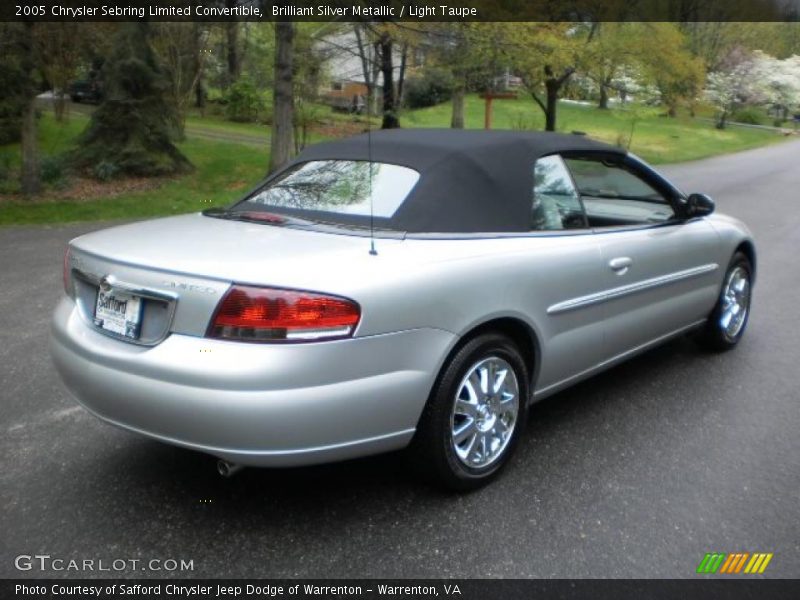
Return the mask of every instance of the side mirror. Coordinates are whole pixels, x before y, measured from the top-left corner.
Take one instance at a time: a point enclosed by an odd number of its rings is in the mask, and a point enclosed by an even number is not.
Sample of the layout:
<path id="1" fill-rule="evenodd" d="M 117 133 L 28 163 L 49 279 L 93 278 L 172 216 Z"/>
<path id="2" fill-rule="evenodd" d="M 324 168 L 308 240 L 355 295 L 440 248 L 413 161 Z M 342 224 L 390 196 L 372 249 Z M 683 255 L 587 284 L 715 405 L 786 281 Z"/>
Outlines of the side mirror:
<path id="1" fill-rule="evenodd" d="M 701 217 L 712 214 L 715 209 L 715 203 L 708 195 L 700 193 L 693 193 L 688 198 L 686 203 L 685 212 L 687 218 Z"/>

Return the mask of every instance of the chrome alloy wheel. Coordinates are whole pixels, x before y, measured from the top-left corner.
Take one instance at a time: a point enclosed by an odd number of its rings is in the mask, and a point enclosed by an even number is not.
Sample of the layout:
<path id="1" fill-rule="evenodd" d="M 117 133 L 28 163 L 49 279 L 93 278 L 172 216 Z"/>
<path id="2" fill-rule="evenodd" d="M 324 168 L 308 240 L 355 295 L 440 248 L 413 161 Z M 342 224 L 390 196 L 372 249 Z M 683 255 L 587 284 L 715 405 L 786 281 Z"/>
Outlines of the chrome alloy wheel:
<path id="1" fill-rule="evenodd" d="M 453 449 L 462 463 L 472 468 L 482 468 L 491 464 L 501 456 L 511 440 L 516 424 L 519 411 L 519 385 L 513 368 L 506 360 L 495 356 L 491 356 L 472 365 L 458 387 L 451 415 L 451 441 Z"/>
<path id="2" fill-rule="evenodd" d="M 728 276 L 724 289 L 722 299 L 722 308 L 720 318 L 720 324 L 726 336 L 731 339 L 736 338 L 741 331 L 745 323 L 749 308 L 750 300 L 750 282 L 748 273 L 742 266 L 737 266 Z"/>

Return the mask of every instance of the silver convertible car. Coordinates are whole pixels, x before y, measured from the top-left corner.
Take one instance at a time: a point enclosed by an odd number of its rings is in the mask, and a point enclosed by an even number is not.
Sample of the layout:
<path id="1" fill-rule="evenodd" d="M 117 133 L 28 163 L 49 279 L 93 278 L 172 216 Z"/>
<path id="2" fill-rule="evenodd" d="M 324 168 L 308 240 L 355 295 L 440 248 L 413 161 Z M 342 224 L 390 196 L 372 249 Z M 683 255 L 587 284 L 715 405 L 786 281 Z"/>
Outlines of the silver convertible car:
<path id="1" fill-rule="evenodd" d="M 692 332 L 707 347 L 723 351 L 738 344 L 747 323 L 756 265 L 754 243 L 744 224 L 714 212 L 714 203 L 704 194 L 685 195 L 635 156 L 578 135 L 450 130 L 391 130 L 313 146 L 229 208 L 129 224 L 81 236 L 70 243 L 64 257 L 65 296 L 54 311 L 51 354 L 65 384 L 83 406 L 103 420 L 155 439 L 215 455 L 221 472 L 228 475 L 244 465 L 281 467 L 335 461 L 408 447 L 412 462 L 450 488 L 467 489 L 486 483 L 506 464 L 521 436 L 530 404 L 673 337 Z"/>

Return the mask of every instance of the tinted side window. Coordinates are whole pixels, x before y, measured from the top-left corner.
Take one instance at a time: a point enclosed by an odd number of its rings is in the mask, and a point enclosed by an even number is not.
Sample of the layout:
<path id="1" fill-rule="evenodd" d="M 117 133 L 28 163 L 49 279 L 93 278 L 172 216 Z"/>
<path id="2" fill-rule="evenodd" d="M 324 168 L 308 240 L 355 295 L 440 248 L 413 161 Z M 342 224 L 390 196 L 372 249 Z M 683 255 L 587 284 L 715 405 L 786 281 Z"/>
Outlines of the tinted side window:
<path id="1" fill-rule="evenodd" d="M 560 156 L 554 155 L 541 158 L 536 161 L 534 169 L 534 185 L 531 218 L 531 230 L 559 230 L 586 227 L 586 221 L 580 197 Z"/>
<path id="2" fill-rule="evenodd" d="M 592 227 L 617 226 L 660 223 L 676 217 L 672 207 L 663 195 L 634 173 L 621 166 L 599 160 L 569 158 L 565 160 L 577 186 L 586 211 L 589 223 Z"/>

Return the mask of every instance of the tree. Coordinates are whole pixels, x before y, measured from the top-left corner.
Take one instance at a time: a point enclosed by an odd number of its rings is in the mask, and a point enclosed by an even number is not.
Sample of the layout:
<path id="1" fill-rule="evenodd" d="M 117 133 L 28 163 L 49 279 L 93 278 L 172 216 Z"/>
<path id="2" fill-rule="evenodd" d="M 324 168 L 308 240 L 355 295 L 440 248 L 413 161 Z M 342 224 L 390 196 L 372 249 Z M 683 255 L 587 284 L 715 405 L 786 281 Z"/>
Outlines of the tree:
<path id="1" fill-rule="evenodd" d="M 379 35 L 378 44 L 383 85 L 382 93 L 383 101 L 383 106 L 382 129 L 390 129 L 400 127 L 400 123 L 398 113 L 399 106 L 394 81 L 393 51 L 394 47 L 394 41 L 388 28 L 384 26 Z"/>
<path id="2" fill-rule="evenodd" d="M 22 34 L 19 39 L 21 75 L 23 83 L 22 90 L 25 103 L 22 118 L 21 145 L 22 155 L 21 191 L 25 195 L 37 195 L 41 190 L 41 181 L 38 142 L 38 131 L 36 119 L 36 99 L 37 91 L 36 86 L 35 71 L 37 59 L 33 40 L 35 24 L 27 20 L 23 25 L 23 29 L 18 31 Z"/>
<path id="3" fill-rule="evenodd" d="M 646 80 L 657 87 L 662 104 L 667 108 L 667 116 L 674 117 L 681 102 L 688 100 L 692 105 L 701 92 L 705 76 L 705 69 L 702 60 L 692 54 L 687 47 L 687 40 L 676 25 L 671 23 L 646 23 L 643 34 L 647 42 L 647 47 L 641 56 L 642 74 Z"/>
<path id="4" fill-rule="evenodd" d="M 353 31 L 355 36 L 358 56 L 361 64 L 364 81 L 367 88 L 368 100 L 371 104 L 368 108 L 370 113 L 377 113 L 377 83 L 380 70 L 380 65 L 378 60 L 376 60 L 377 50 L 377 44 L 371 40 L 371 32 L 369 24 L 364 22 L 360 22 L 353 25 Z"/>
<path id="5" fill-rule="evenodd" d="M 492 23 L 448 22 L 428 24 L 429 30 L 420 34 L 427 37 L 427 46 L 438 70 L 446 69 L 450 76 L 444 81 L 449 89 L 452 103 L 451 120 L 451 128 L 463 128 L 465 124 L 464 119 L 465 97 L 467 92 L 472 90 L 487 91 L 493 89 L 498 75 L 508 68 L 509 62 L 502 49 L 505 33 L 502 28 Z"/>
<path id="6" fill-rule="evenodd" d="M 800 104 L 800 56 L 796 55 L 782 60 L 775 58 L 757 50 L 753 57 L 753 84 L 763 95 L 765 101 L 772 106 L 775 111 L 776 121 L 780 122 L 788 118 L 789 112 Z"/>
<path id="7" fill-rule="evenodd" d="M 37 25 L 30 21 L 19 23 L 0 23 L 0 48 L 3 52 L 3 60 L 0 64 L 0 82 L 3 94 L 0 98 L 0 141 L 7 142 L 21 140 L 21 170 L 20 185 L 22 193 L 27 196 L 38 194 L 41 190 L 39 155 L 37 136 L 36 97 L 38 90 L 38 75 L 37 66 L 39 59 L 34 39 Z"/>
<path id="8" fill-rule="evenodd" d="M 103 179 L 124 175 L 149 176 L 184 172 L 191 169 L 191 164 L 173 143 L 177 118 L 173 105 L 166 100 L 169 85 L 149 43 L 149 24 L 144 22 L 122 24 L 117 34 L 110 54 L 103 67 L 105 94 L 102 103 L 93 114 L 88 128 L 81 136 L 74 160 L 77 167 L 94 176 Z"/>
<path id="9" fill-rule="evenodd" d="M 755 76 L 757 72 L 754 57 L 748 52 L 739 49 L 734 52 L 731 52 L 723 63 L 720 69 L 708 75 L 705 93 L 707 99 L 713 104 L 717 111 L 716 127 L 723 130 L 726 126 L 728 117 L 732 112 L 745 103 L 759 101 Z"/>
<path id="10" fill-rule="evenodd" d="M 0 97 L 0 146 L 20 141 L 22 116 L 25 105 L 23 90 L 24 86 L 21 76 L 18 57 L 14 56 L 15 52 L 11 48 L 16 42 L 7 31 L 13 25 L 2 23 L 0 27 L 0 49 L 3 55 L 3 59 L 0 63 L 0 89 L 2 93 Z"/>
<path id="11" fill-rule="evenodd" d="M 225 40 L 227 72 L 227 86 L 233 84 L 238 78 L 241 73 L 241 59 L 239 47 L 239 38 L 240 24 L 235 18 L 231 18 L 224 23 L 225 31 Z M 237 0 L 225 0 L 225 7 L 231 9 L 237 6 Z"/>
<path id="12" fill-rule="evenodd" d="M 24 31 L 21 24 L 0 23 L 0 51 L 4 59 L 0 62 L 0 145 L 20 141 L 22 116 L 25 106 L 25 93 L 27 82 L 23 76 L 22 69 L 21 37 Z"/>
<path id="13" fill-rule="evenodd" d="M 58 122 L 63 121 L 66 117 L 66 100 L 69 84 L 75 77 L 80 59 L 80 47 L 75 42 L 84 28 L 82 24 L 66 22 L 37 24 L 35 40 L 42 74 L 54 94 L 53 101 L 54 114 Z"/>
<path id="14" fill-rule="evenodd" d="M 460 54 L 460 59 L 452 62 L 452 69 L 454 85 L 452 93 L 451 128 L 462 130 L 465 126 L 465 99 L 468 83 L 467 51 L 470 47 L 468 36 L 469 32 L 469 23 L 464 22 L 446 23 L 445 26 L 449 28 L 450 39 L 445 41 L 446 47 L 452 54 Z"/>
<path id="15" fill-rule="evenodd" d="M 594 42 L 588 46 L 581 70 L 598 88 L 598 108 L 607 110 L 610 91 L 627 91 L 622 82 L 635 70 L 645 48 L 644 39 L 640 34 L 636 24 L 609 22 L 597 25 Z"/>
<path id="16" fill-rule="evenodd" d="M 556 130 L 558 101 L 565 85 L 576 71 L 580 63 L 580 54 L 591 40 L 593 28 L 585 30 L 585 26 L 567 23 L 510 23 L 506 25 L 513 50 L 510 55 L 516 71 L 521 78 L 525 88 L 545 116 L 545 129 L 552 132 Z"/>
<path id="17" fill-rule="evenodd" d="M 294 149 L 296 154 L 304 149 L 308 142 L 311 127 L 321 120 L 322 114 L 317 100 L 327 61 L 330 57 L 326 44 L 319 44 L 319 38 L 330 30 L 328 23 L 302 22 L 296 24 L 294 42 L 295 54 L 303 57 L 303 61 L 294 61 L 293 65 L 294 91 Z"/>
<path id="18" fill-rule="evenodd" d="M 294 96 L 293 73 L 294 35 L 295 31 L 294 24 L 290 22 L 275 22 L 275 59 L 273 105 L 273 117 L 271 141 L 270 172 L 274 171 L 283 166 L 289 160 L 293 148 Z"/>
<path id="19" fill-rule="evenodd" d="M 376 93 L 379 73 L 382 80 L 381 92 L 382 104 L 382 128 L 386 129 L 400 127 L 399 112 L 406 71 L 406 65 L 408 54 L 415 45 L 419 37 L 417 30 L 403 26 L 397 23 L 365 21 L 354 25 L 357 52 L 362 66 L 362 72 L 368 91 L 369 100 L 374 104 L 368 108 L 371 113 L 376 106 L 377 97 Z M 397 80 L 395 80 L 395 55 L 399 47 L 400 66 Z"/>
<path id="20" fill-rule="evenodd" d="M 167 91 L 167 98 L 176 113 L 179 127 L 178 135 L 183 138 L 187 106 L 193 91 L 198 87 L 208 53 L 206 46 L 208 31 L 203 29 L 200 23 L 166 22 L 153 23 L 152 46 L 159 60 L 160 65 L 169 84 Z M 199 96 L 203 102 L 202 89 Z"/>

